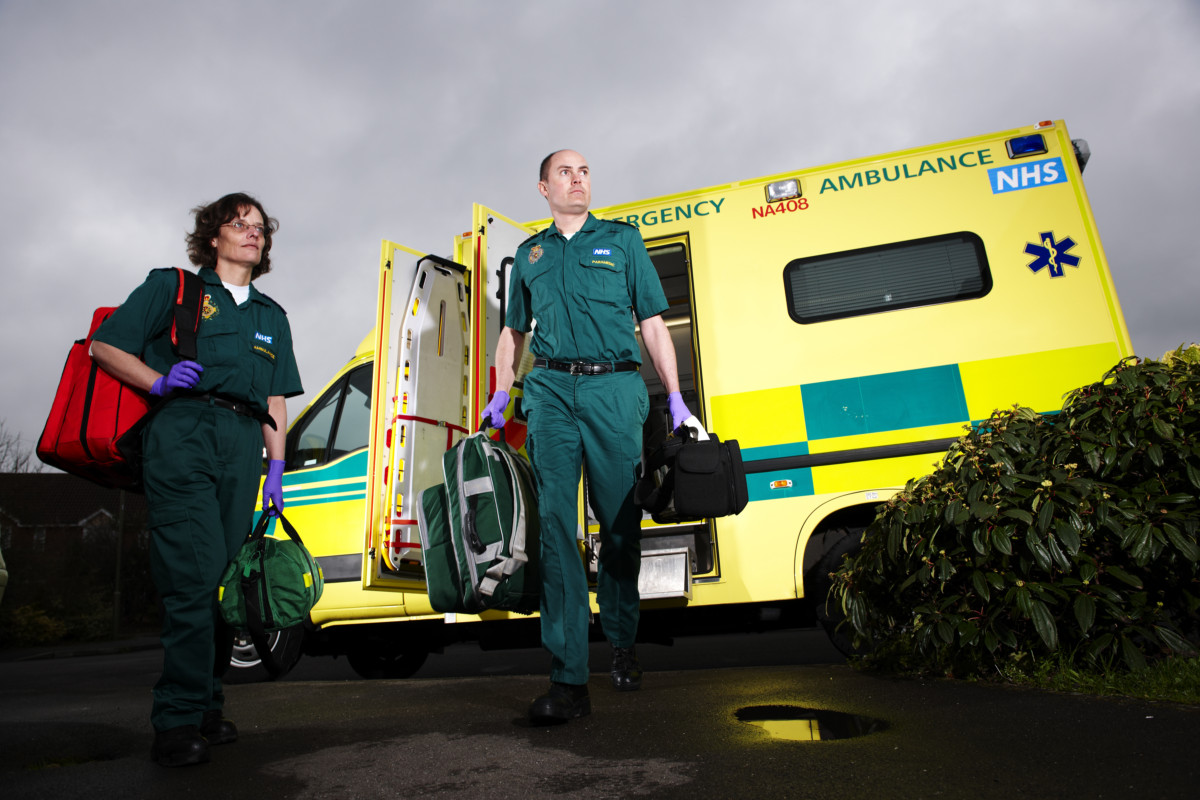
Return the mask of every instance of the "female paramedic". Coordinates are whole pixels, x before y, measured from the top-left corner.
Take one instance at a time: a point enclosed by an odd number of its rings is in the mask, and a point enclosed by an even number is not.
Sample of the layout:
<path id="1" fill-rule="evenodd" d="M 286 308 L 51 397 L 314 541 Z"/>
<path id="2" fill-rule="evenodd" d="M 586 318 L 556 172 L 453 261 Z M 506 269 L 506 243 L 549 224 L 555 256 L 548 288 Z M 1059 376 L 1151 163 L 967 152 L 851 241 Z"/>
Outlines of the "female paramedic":
<path id="1" fill-rule="evenodd" d="M 195 361 L 181 360 L 173 353 L 170 330 L 179 275 L 173 269 L 154 270 L 95 334 L 92 346 L 93 360 L 115 377 L 162 399 L 143 433 L 144 457 L 143 476 L 151 537 L 152 574 L 163 605 L 164 668 L 152 694 L 153 760 L 164 766 L 182 766 L 209 761 L 209 746 L 237 741 L 237 727 L 223 716 L 222 675 L 230 660 L 234 632 L 223 623 L 216 600 L 221 574 L 250 531 L 265 444 L 269 464 L 262 494 L 263 508 L 283 509 L 282 480 L 286 418 L 285 398 L 303 392 L 292 348 L 292 337 L 284 310 L 250 282 L 270 271 L 269 253 L 277 223 L 256 199 L 244 194 L 231 194 L 195 210 L 195 229 L 187 238 L 189 256 L 204 284 Z"/>

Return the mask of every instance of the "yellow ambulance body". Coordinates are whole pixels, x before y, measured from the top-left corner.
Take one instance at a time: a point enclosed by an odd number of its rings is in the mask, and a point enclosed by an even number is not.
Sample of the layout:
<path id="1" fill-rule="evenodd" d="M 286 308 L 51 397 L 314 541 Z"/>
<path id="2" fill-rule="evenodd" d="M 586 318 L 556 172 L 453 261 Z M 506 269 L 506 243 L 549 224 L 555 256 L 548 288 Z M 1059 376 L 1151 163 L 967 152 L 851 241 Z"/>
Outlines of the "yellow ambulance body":
<path id="1" fill-rule="evenodd" d="M 911 478 L 927 473 L 965 426 L 1016 403 L 1053 413 L 1069 390 L 1096 380 L 1117 361 L 1133 352 L 1081 178 L 1088 149 L 1060 121 L 594 210 L 596 217 L 621 220 L 639 227 L 672 305 L 664 317 L 675 341 L 684 396 L 710 432 L 740 442 L 750 499 L 741 514 L 692 525 L 643 524 L 643 607 L 781 606 L 824 594 L 827 563 L 873 519 L 875 508 Z M 476 421 L 492 386 L 494 353 L 515 246 L 550 220 L 521 224 L 477 205 L 471 230 L 455 239 L 452 258 L 438 258 L 384 242 L 376 329 L 342 371 L 294 422 L 288 437 L 287 511 L 325 570 L 325 591 L 306 634 L 308 652 L 346 652 L 363 675 L 408 675 L 453 627 L 466 633 L 481 618 L 434 614 L 425 595 L 413 506 L 417 492 L 436 481 L 441 452 Z M 647 438 L 666 432 L 665 392 L 646 357 L 642 369 L 653 399 Z M 588 514 L 581 522 L 581 554 L 593 568 L 597 528 Z M 517 380 L 515 416 L 504 428 L 514 445 L 524 440 Z M 300 634 L 284 632 L 282 646 L 298 648 Z"/>

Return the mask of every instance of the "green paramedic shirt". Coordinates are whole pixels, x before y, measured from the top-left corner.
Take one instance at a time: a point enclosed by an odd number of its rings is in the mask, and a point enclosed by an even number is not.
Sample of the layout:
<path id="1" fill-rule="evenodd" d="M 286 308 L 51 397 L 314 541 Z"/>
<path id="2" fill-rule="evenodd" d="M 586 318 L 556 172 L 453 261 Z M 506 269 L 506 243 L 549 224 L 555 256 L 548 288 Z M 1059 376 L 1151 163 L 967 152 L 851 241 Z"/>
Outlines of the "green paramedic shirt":
<path id="1" fill-rule="evenodd" d="M 554 360 L 599 362 L 642 361 L 634 330 L 633 313 L 639 321 L 663 313 L 669 306 L 638 229 L 628 224 L 598 219 L 589 214 L 584 226 L 567 241 L 553 224 L 519 245 L 513 269 L 505 325 L 523 333 L 534 330 L 531 348 L 533 355 Z"/>
<path id="2" fill-rule="evenodd" d="M 293 353 L 290 328 L 285 311 L 251 284 L 248 300 L 239 307 L 212 268 L 201 268 L 199 275 L 206 285 L 197 337 L 198 361 L 204 368 L 194 393 L 210 393 L 246 403 L 259 412 L 267 412 L 269 396 L 290 397 L 304 392 Z M 170 343 L 170 327 L 179 277 L 174 269 L 152 270 L 147 278 L 97 330 L 94 339 L 141 357 L 149 366 L 164 374 L 179 360 Z"/>

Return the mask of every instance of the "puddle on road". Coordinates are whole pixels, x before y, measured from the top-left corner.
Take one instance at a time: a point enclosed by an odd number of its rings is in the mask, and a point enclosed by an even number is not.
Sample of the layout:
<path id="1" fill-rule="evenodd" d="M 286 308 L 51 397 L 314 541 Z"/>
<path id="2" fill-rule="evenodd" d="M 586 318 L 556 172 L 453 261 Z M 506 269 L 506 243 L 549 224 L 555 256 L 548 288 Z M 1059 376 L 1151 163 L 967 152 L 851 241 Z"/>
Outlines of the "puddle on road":
<path id="1" fill-rule="evenodd" d="M 762 727 L 773 738 L 805 742 L 855 738 L 886 730 L 888 726 L 884 721 L 858 715 L 786 705 L 747 706 L 734 713 L 739 721 Z"/>

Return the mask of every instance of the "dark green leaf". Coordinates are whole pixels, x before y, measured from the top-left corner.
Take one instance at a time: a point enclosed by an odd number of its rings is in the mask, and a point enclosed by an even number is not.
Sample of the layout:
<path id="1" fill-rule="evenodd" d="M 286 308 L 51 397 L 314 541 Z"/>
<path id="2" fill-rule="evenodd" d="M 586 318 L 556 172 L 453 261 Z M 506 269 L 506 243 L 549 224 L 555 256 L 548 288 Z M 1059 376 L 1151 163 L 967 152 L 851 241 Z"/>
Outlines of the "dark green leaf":
<path id="1" fill-rule="evenodd" d="M 1189 462 L 1186 466 L 1186 471 L 1189 482 L 1191 482 L 1193 486 L 1200 488 L 1200 471 Z"/>
<path id="2" fill-rule="evenodd" d="M 1027 525 L 1033 525 L 1033 516 L 1029 512 L 1022 509 L 1017 509 L 1007 509 L 1002 512 L 1002 516 L 1004 516 L 1015 519 L 1025 523 Z"/>
<path id="3" fill-rule="evenodd" d="M 1174 439 L 1174 431 L 1169 425 L 1157 416 L 1152 418 L 1152 424 L 1156 432 L 1162 439 L 1170 441 Z"/>
<path id="4" fill-rule="evenodd" d="M 1019 587 L 1016 591 L 1015 599 L 1017 607 L 1022 616 L 1029 617 L 1031 614 L 1031 596 L 1029 591 L 1024 587 Z"/>
<path id="5" fill-rule="evenodd" d="M 972 544 L 977 553 L 984 555 L 988 555 L 987 540 L 987 529 L 981 526 L 976 526 L 972 532 Z"/>
<path id="6" fill-rule="evenodd" d="M 1039 600 L 1032 601 L 1031 614 L 1035 628 L 1039 636 L 1051 651 L 1056 650 L 1058 646 L 1057 627 L 1053 618 L 1045 604 Z"/>
<path id="7" fill-rule="evenodd" d="M 997 509 L 994 505 L 980 501 L 970 502 L 971 513 L 981 521 L 985 521 L 993 516 L 997 513 Z"/>
<path id="8" fill-rule="evenodd" d="M 1052 502 L 1047 501 L 1039 511 L 1037 525 L 1039 531 L 1044 532 L 1048 530 L 1054 514 L 1055 507 Z"/>
<path id="9" fill-rule="evenodd" d="M 1124 583 L 1134 588 L 1139 589 L 1143 588 L 1142 582 L 1118 567 L 1113 565 L 1106 565 L 1105 572 Z"/>
<path id="10" fill-rule="evenodd" d="M 1056 531 L 1057 537 L 1069 555 L 1074 556 L 1079 552 L 1081 542 L 1076 528 L 1068 522 L 1059 521 L 1056 526 Z"/>
<path id="11" fill-rule="evenodd" d="M 1051 557 L 1047 549 L 1034 531 L 1031 529 L 1027 532 L 1026 539 L 1026 546 L 1034 558 L 1039 568 L 1044 571 L 1049 572 L 1051 568 Z"/>
<path id="12" fill-rule="evenodd" d="M 1174 630 L 1166 626 L 1154 625 L 1153 629 L 1163 643 L 1172 650 L 1178 653 L 1195 653 L 1196 649 L 1193 645 L 1180 635 Z"/>
<path id="13" fill-rule="evenodd" d="M 1140 671 L 1146 667 L 1146 663 L 1142 654 L 1129 638 L 1122 636 L 1120 639 L 1120 646 L 1123 659 L 1129 668 L 1133 671 Z"/>
<path id="14" fill-rule="evenodd" d="M 1161 467 L 1164 463 L 1162 447 L 1156 443 L 1150 445 L 1147 449 L 1147 454 L 1153 464 L 1157 467 Z"/>
<path id="15" fill-rule="evenodd" d="M 986 603 L 990 598 L 990 590 L 986 579 L 981 571 L 975 570 L 972 574 L 971 581 L 976 592 Z"/>
<path id="16" fill-rule="evenodd" d="M 1071 571 L 1071 565 L 1059 546 L 1057 541 L 1053 535 L 1048 535 L 1045 540 L 1045 545 L 1052 559 L 1064 573 Z"/>
<path id="17" fill-rule="evenodd" d="M 1175 548 L 1189 561 L 1194 563 L 1200 559 L 1200 549 L 1194 539 L 1190 539 L 1182 533 L 1173 525 L 1166 524 L 1163 529 L 1168 539 Z"/>
<path id="18" fill-rule="evenodd" d="M 1087 652 L 1088 657 L 1094 659 L 1102 652 L 1110 647 L 1115 639 L 1111 633 L 1105 633 L 1100 636 L 1088 647 Z"/>
<path id="19" fill-rule="evenodd" d="M 950 561 L 945 558 L 940 558 L 936 565 L 938 580 L 943 582 L 949 580 L 955 571 Z"/>
<path id="20" fill-rule="evenodd" d="M 1091 596 L 1080 592 L 1076 597 L 1073 606 L 1074 613 L 1076 620 L 1079 625 L 1081 632 L 1086 633 L 1090 630 L 1094 622 L 1095 616 L 1095 602 Z"/>

